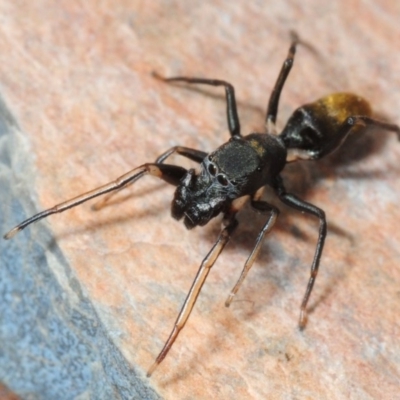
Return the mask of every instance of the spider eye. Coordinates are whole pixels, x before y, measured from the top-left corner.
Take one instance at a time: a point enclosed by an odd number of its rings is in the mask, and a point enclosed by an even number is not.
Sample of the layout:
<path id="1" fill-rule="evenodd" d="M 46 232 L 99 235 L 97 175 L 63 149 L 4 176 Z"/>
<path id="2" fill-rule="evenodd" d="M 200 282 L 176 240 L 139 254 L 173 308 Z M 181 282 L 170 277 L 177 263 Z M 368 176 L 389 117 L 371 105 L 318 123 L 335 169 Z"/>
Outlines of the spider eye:
<path id="1" fill-rule="evenodd" d="M 226 177 L 224 175 L 220 174 L 219 174 L 217 178 L 218 181 L 221 185 L 226 186 L 228 185 L 228 181 Z"/>
<path id="2" fill-rule="evenodd" d="M 212 164 L 209 164 L 208 168 L 208 172 L 213 176 L 215 176 L 217 172 L 217 169 L 214 164 L 210 163 Z"/>

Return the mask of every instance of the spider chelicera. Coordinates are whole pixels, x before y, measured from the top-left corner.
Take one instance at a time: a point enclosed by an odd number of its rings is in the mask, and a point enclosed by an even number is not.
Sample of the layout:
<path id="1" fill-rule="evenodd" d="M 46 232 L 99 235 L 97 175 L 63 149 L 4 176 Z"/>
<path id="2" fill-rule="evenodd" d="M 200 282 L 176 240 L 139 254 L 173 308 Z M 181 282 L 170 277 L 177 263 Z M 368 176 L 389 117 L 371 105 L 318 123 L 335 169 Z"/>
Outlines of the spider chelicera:
<path id="1" fill-rule="evenodd" d="M 99 209 L 117 192 L 146 175 L 152 175 L 176 186 L 171 208 L 172 217 L 182 220 L 187 229 L 205 225 L 213 218 L 222 213 L 223 217 L 222 229 L 214 245 L 202 262 L 170 335 L 163 348 L 148 372 L 148 377 L 164 359 L 187 321 L 208 274 L 238 224 L 236 214 L 248 200 L 255 211 L 266 214 L 266 221 L 256 240 L 255 245 L 244 266 L 239 278 L 224 304 L 229 306 L 253 264 L 265 235 L 271 230 L 279 214 L 278 208 L 261 199 L 263 186 L 269 185 L 283 203 L 302 212 L 310 214 L 319 219 L 319 234 L 309 280 L 300 310 L 299 328 L 304 328 L 307 320 L 306 308 L 317 275 L 327 230 L 326 220 L 324 211 L 286 191 L 280 174 L 287 163 L 302 159 L 316 160 L 336 150 L 350 133 L 366 126 L 373 126 L 395 132 L 400 137 L 400 126 L 373 119 L 371 109 L 367 101 L 359 96 L 349 93 L 335 93 L 300 107 L 294 111 L 282 132 L 278 135 L 275 127 L 280 95 L 293 63 L 298 37 L 293 35 L 292 42 L 270 97 L 266 114 L 266 132 L 241 135 L 234 90 L 231 84 L 222 80 L 175 76 L 168 79 L 154 73 L 157 79 L 166 82 L 182 82 L 225 87 L 230 139 L 211 153 L 176 145 L 159 156 L 154 163 L 145 163 L 111 182 L 37 214 L 21 223 L 4 235 L 4 239 L 9 239 L 30 224 L 49 215 L 62 212 L 98 196 L 108 194 L 93 207 Z M 200 172 L 164 162 L 174 152 L 200 164 Z"/>

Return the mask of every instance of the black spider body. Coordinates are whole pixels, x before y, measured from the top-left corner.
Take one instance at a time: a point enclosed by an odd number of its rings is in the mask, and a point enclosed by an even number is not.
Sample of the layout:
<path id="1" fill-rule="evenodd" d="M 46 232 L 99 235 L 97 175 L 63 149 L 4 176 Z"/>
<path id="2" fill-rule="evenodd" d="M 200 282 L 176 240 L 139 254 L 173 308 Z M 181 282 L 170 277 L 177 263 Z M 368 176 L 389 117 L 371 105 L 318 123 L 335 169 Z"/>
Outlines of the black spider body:
<path id="1" fill-rule="evenodd" d="M 240 197 L 252 194 L 265 185 L 270 184 L 285 166 L 287 153 L 284 143 L 279 137 L 269 134 L 262 134 L 254 133 L 244 137 L 234 137 L 204 158 L 200 165 L 202 171 L 198 174 L 191 168 L 184 176 L 176 190 L 172 205 L 172 216 L 178 220 L 184 217 L 184 224 L 189 229 L 207 224 L 212 218 L 229 209 L 232 201 Z"/>

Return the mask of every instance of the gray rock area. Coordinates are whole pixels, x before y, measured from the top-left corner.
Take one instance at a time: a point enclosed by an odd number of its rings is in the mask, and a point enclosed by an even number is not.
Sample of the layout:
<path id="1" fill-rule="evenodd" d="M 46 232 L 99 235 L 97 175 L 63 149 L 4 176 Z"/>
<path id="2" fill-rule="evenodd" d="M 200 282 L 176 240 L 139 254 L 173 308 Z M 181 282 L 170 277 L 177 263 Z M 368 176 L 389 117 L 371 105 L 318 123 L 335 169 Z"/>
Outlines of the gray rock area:
<path id="1" fill-rule="evenodd" d="M 0 240 L 0 380 L 22 399 L 155 399 L 159 397 L 149 385 L 138 377 L 134 369 L 129 365 L 110 339 L 91 304 L 90 300 L 83 295 L 78 282 L 50 233 L 44 226 L 39 237 L 33 237 L 28 229 L 10 241 Z M 29 147 L 4 102 L 0 98 L 0 226 L 2 235 L 12 227 L 36 211 L 31 200 L 32 190 L 29 186 L 34 174 L 30 161 Z"/>

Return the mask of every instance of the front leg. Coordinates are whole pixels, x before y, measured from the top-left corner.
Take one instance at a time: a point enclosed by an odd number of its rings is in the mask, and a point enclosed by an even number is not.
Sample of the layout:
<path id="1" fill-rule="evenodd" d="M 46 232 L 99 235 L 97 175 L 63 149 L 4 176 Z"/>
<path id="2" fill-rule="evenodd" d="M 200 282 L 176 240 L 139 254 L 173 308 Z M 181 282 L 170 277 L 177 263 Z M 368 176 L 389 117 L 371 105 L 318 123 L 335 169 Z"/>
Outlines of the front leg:
<path id="1" fill-rule="evenodd" d="M 182 146 L 174 146 L 169 149 L 163 153 L 158 157 L 157 158 L 155 162 L 157 164 L 164 163 L 165 160 L 173 154 L 176 153 L 191 160 L 196 162 L 201 163 L 203 160 L 207 155 L 207 153 L 203 151 Z"/>
<path id="2" fill-rule="evenodd" d="M 135 182 L 146 174 L 155 176 L 173 185 L 177 186 L 182 178 L 188 171 L 182 167 L 166 164 L 154 164 L 148 163 L 136 168 L 114 180 L 104 185 L 65 201 L 35 215 L 22 222 L 4 235 L 4 239 L 8 240 L 32 223 L 56 213 L 60 213 L 77 206 L 87 201 L 102 195 L 108 194 L 102 202 L 95 204 L 97 210 L 109 199 L 111 195 L 118 191 Z"/>
<path id="3" fill-rule="evenodd" d="M 174 146 L 169 149 L 156 158 L 155 164 L 159 165 L 164 163 L 165 160 L 173 154 L 176 153 L 191 160 L 196 162 L 201 163 L 203 159 L 207 156 L 207 153 L 199 150 L 186 147 L 182 146 Z M 127 185 L 121 187 L 114 191 L 109 193 L 100 200 L 93 205 L 92 210 L 97 211 L 106 206 L 110 199 L 114 197 L 119 191 L 125 189 L 129 185 L 133 183 L 131 180 Z M 182 177 L 178 172 L 177 178 L 171 183 L 177 186 Z M 163 166 L 159 168 L 164 168 Z"/>
<path id="4" fill-rule="evenodd" d="M 318 217 L 320 223 L 318 240 L 313 261 L 311 267 L 311 272 L 305 295 L 302 301 L 299 322 L 299 328 L 303 330 L 307 322 L 307 316 L 306 309 L 309 298 L 313 288 L 318 271 L 321 257 L 327 232 L 327 226 L 325 212 L 319 208 L 311 204 L 300 199 L 295 195 L 287 193 L 281 178 L 279 176 L 275 183 L 274 187 L 278 196 L 283 203 L 295 209 Z"/>

